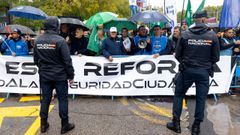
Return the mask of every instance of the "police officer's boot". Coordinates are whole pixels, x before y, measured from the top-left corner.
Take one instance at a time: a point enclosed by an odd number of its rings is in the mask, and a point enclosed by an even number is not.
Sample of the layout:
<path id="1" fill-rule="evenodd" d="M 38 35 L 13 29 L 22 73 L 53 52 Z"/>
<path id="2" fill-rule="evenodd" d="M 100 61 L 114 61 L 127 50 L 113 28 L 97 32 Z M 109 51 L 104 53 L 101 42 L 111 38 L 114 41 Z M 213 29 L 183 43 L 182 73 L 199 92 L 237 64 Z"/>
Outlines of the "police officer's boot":
<path id="1" fill-rule="evenodd" d="M 172 122 L 167 123 L 167 128 L 177 133 L 181 133 L 180 120 L 179 118 L 175 117 L 173 117 Z"/>
<path id="2" fill-rule="evenodd" d="M 41 119 L 41 133 L 45 133 L 49 127 L 49 122 L 48 124 L 47 119 Z"/>
<path id="3" fill-rule="evenodd" d="M 191 134 L 194 135 L 199 135 L 200 131 L 200 122 L 194 121 L 194 122 L 192 126 Z"/>
<path id="4" fill-rule="evenodd" d="M 62 123 L 61 121 L 62 126 L 61 130 L 61 134 L 64 134 L 68 132 L 69 131 L 70 131 L 75 128 L 75 125 L 71 123 L 69 123 L 68 119 L 62 119 Z"/>

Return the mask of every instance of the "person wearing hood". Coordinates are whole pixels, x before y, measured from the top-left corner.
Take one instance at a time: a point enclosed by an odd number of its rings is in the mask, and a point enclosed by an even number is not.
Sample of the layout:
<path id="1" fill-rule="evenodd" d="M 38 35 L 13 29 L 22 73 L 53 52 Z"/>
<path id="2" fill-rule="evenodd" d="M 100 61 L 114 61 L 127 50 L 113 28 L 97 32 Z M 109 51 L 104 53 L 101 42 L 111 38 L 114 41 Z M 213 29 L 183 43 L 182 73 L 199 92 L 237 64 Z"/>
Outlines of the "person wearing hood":
<path id="1" fill-rule="evenodd" d="M 136 55 L 151 55 L 152 53 L 152 48 L 151 44 L 150 37 L 148 37 L 148 32 L 145 26 L 140 26 L 138 29 L 138 35 L 134 37 L 134 41 L 135 45 L 136 46 L 138 50 L 135 54 Z"/>
<path id="2" fill-rule="evenodd" d="M 21 35 L 21 31 L 18 29 L 14 29 L 10 35 L 9 35 L 7 39 L 5 39 L 5 43 L 4 41 L 1 47 L 1 52 L 5 52 L 2 54 L 7 55 L 11 55 L 15 57 L 16 56 L 25 56 L 29 54 L 28 46 L 26 42 L 22 39 Z"/>
<path id="3" fill-rule="evenodd" d="M 174 80 L 176 85 L 174 93 L 173 106 L 173 117 L 172 122 L 167 123 L 167 128 L 177 133 L 181 133 L 180 118 L 182 110 L 182 103 L 186 93 L 191 86 L 195 83 L 196 87 L 196 99 L 195 116 L 194 114 L 195 119 L 193 124 L 191 130 L 192 135 L 198 135 L 200 132 L 200 124 L 203 120 L 204 116 L 205 102 L 208 94 L 209 88 L 209 76 L 213 77 L 213 65 L 219 61 L 220 53 L 220 47 L 218 39 L 215 33 L 208 28 L 205 23 L 207 22 L 207 11 L 199 11 L 201 12 L 196 12 L 193 16 L 195 23 L 190 26 L 189 30 L 182 33 L 179 43 L 176 49 L 176 53 L 175 58 L 180 62 L 179 69 L 179 73 L 175 76 Z"/>
<path id="4" fill-rule="evenodd" d="M 62 134 L 66 133 L 74 128 L 74 124 L 69 123 L 68 112 L 68 82 L 71 86 L 73 84 L 74 74 L 74 69 L 72 65 L 72 60 L 71 60 L 69 48 L 66 42 L 62 37 L 58 35 L 58 30 L 59 22 L 57 17 L 49 17 L 45 20 L 44 25 L 45 29 L 45 33 L 37 38 L 34 47 L 34 63 L 38 66 L 39 70 L 40 86 L 41 106 L 40 110 L 41 124 L 41 133 L 45 133 L 49 127 L 49 125 L 47 121 L 48 117 L 48 113 L 50 102 L 51 102 L 53 89 L 56 89 L 58 99 L 59 103 L 59 115 L 61 119 L 61 132 Z"/>
<path id="5" fill-rule="evenodd" d="M 234 51 L 234 53 L 239 53 L 240 51 L 239 46 L 240 48 L 240 40 L 238 40 L 238 41 L 234 39 L 234 32 L 232 28 L 228 28 L 224 30 L 224 35 L 221 39 L 220 47 L 221 51 L 220 54 L 223 55 L 232 56 Z"/>

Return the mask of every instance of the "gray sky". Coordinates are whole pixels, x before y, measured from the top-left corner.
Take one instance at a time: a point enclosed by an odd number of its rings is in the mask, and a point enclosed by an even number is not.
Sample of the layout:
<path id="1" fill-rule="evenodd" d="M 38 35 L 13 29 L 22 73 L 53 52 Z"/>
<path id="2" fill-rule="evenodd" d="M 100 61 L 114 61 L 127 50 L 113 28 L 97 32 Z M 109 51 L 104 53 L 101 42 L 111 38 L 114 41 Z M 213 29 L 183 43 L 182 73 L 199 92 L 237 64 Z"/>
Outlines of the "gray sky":
<path id="1" fill-rule="evenodd" d="M 208 5 L 212 6 L 216 6 L 223 5 L 223 1 L 225 0 L 206 0 L 205 2 L 205 6 L 209 6 Z M 202 1 L 203 0 L 191 0 L 192 10 L 194 13 L 198 7 Z M 163 6 L 164 0 L 150 0 L 150 4 L 154 6 L 155 5 Z M 177 11 L 181 11 L 182 9 L 183 0 L 176 0 L 177 6 Z M 189 0 L 185 0 L 185 10 L 187 5 L 188 1 Z"/>

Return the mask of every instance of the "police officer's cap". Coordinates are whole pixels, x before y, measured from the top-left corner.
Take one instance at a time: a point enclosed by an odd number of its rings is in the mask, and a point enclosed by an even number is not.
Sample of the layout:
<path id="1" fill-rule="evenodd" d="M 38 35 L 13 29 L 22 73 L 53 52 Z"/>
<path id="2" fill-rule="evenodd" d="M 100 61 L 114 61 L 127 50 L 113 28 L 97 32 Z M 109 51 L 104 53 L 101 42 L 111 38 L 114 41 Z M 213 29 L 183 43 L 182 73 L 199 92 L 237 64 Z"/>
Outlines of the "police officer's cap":
<path id="1" fill-rule="evenodd" d="M 194 19 L 206 17 L 207 18 L 208 17 L 207 12 L 208 11 L 204 10 L 202 11 L 197 11 L 197 12 L 193 14 L 193 17 Z"/>

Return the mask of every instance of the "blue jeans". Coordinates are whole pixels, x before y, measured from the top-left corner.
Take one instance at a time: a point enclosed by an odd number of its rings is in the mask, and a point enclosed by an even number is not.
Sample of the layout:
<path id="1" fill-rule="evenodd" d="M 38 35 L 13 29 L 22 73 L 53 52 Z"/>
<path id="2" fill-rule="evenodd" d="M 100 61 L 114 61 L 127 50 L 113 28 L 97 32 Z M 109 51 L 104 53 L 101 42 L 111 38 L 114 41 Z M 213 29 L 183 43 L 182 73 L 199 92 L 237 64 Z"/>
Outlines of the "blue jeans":
<path id="1" fill-rule="evenodd" d="M 67 120 L 68 118 L 68 84 L 67 80 L 65 81 L 41 81 L 41 78 L 40 81 L 40 85 L 42 97 L 41 98 L 41 106 L 40 115 L 41 119 L 47 119 L 48 117 L 48 113 L 50 102 L 51 102 L 53 89 L 56 89 L 58 99 L 59 103 L 59 115 L 62 120 Z"/>
<path id="2" fill-rule="evenodd" d="M 137 6 L 131 5 L 130 4 L 131 14 L 131 15 L 135 15 L 137 12 Z"/>
<path id="3" fill-rule="evenodd" d="M 204 115 L 205 103 L 209 90 L 209 74 L 208 70 L 204 69 L 188 68 L 183 71 L 180 74 L 177 80 L 176 85 L 174 98 L 173 105 L 173 116 L 177 118 L 180 118 L 182 111 L 182 102 L 184 97 L 187 92 L 187 91 L 192 85 L 194 82 L 196 85 L 196 101 L 195 114 L 194 116 L 196 121 L 201 122 L 203 121 Z"/>

